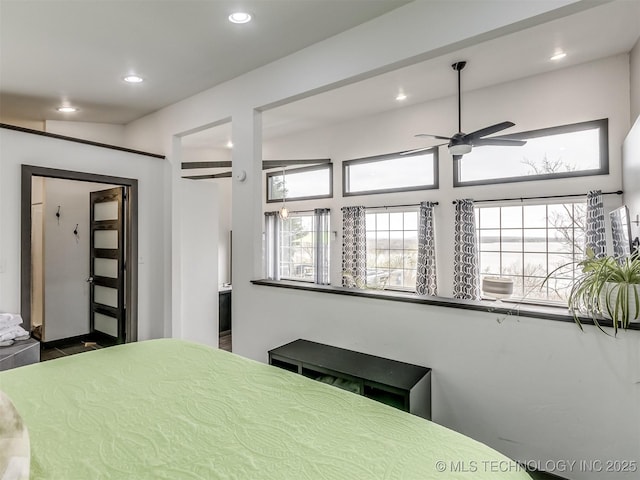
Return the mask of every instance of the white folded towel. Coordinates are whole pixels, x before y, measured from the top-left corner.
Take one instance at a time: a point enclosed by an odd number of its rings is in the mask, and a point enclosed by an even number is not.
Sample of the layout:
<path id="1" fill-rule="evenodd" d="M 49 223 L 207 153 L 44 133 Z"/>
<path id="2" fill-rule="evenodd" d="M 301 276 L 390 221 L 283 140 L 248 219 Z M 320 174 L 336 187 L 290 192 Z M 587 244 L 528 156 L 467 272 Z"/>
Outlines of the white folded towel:
<path id="1" fill-rule="evenodd" d="M 3 328 L 11 327 L 22 324 L 23 320 L 19 314 L 5 313 L 0 313 L 0 330 L 5 329 Z"/>
<path id="2" fill-rule="evenodd" d="M 7 329 L 0 329 L 0 342 L 5 342 L 11 340 L 24 340 L 29 338 L 29 332 L 17 325 L 16 326 L 5 328 Z"/>

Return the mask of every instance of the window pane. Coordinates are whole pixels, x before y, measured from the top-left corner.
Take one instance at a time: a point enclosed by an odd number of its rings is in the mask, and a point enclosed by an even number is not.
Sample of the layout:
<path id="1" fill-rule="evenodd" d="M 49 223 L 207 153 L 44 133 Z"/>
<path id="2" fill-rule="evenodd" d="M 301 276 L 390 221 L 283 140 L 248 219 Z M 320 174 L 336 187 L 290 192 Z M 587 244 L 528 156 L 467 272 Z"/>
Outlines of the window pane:
<path id="1" fill-rule="evenodd" d="M 501 260 L 502 264 L 501 273 L 504 276 L 522 275 L 522 254 L 518 253 L 501 253 Z"/>
<path id="2" fill-rule="evenodd" d="M 389 234 L 389 248 L 394 249 L 402 249 L 404 244 L 403 239 L 404 236 L 402 231 L 390 231 Z"/>
<path id="3" fill-rule="evenodd" d="M 481 273 L 485 274 L 496 275 L 500 275 L 500 252 L 486 252 L 480 251 L 480 269 Z"/>
<path id="4" fill-rule="evenodd" d="M 376 215 L 374 214 L 366 214 L 365 217 L 366 225 L 370 225 L 372 229 L 376 230 L 375 229 L 376 227 L 375 225 L 376 219 Z"/>
<path id="5" fill-rule="evenodd" d="M 572 261 L 572 255 L 569 254 L 565 255 L 553 254 L 549 254 L 549 264 L 550 272 L 566 265 Z M 574 267 L 571 265 L 562 269 L 554 274 L 556 276 L 561 276 L 566 278 L 567 276 L 571 277 Z"/>
<path id="6" fill-rule="evenodd" d="M 546 228 L 547 222 L 547 210 L 545 205 L 531 205 L 527 206 L 524 206 L 524 228 L 534 228 L 539 227 Z"/>
<path id="7" fill-rule="evenodd" d="M 377 250 L 376 253 L 376 263 L 377 267 L 382 268 L 390 268 L 390 254 L 391 254 L 390 250 Z"/>
<path id="8" fill-rule="evenodd" d="M 417 250 L 418 246 L 418 238 L 417 231 L 404 231 L 404 242 L 403 247 L 405 251 L 412 250 Z"/>
<path id="9" fill-rule="evenodd" d="M 573 229 L 569 227 L 570 228 L 555 228 L 549 229 L 549 238 L 548 251 L 556 253 L 565 252 L 570 253 L 573 251 L 574 243 Z"/>
<path id="10" fill-rule="evenodd" d="M 523 229 L 503 229 L 501 232 L 501 245 L 503 251 L 518 252 L 523 251 L 522 237 L 523 233 Z"/>
<path id="11" fill-rule="evenodd" d="M 501 207 L 501 228 L 522 228 L 522 216 L 523 214 L 522 209 L 519 205 L 518 207 Z"/>
<path id="12" fill-rule="evenodd" d="M 479 230 L 479 234 L 480 248 L 481 251 L 500 251 L 500 230 L 495 229 L 493 230 Z"/>
<path id="13" fill-rule="evenodd" d="M 544 278 L 547 273 L 547 257 L 546 253 L 524 253 L 524 274 L 527 276 L 536 276 Z"/>
<path id="14" fill-rule="evenodd" d="M 386 249 L 390 248 L 390 242 L 389 238 L 390 232 L 387 230 L 378 230 L 377 233 L 377 247 L 375 248 L 384 248 Z"/>
<path id="15" fill-rule="evenodd" d="M 376 215 L 376 223 L 377 223 L 375 228 L 378 230 L 389 230 L 389 214 L 387 213 L 380 213 Z"/>
<path id="16" fill-rule="evenodd" d="M 411 189 L 415 190 L 437 186 L 435 177 L 436 149 L 413 155 L 404 156 L 396 155 L 383 159 L 378 159 L 347 161 L 343 163 L 345 171 L 345 193 L 350 194 L 368 192 L 376 192 L 399 189 Z"/>
<path id="17" fill-rule="evenodd" d="M 395 212 L 389 214 L 390 221 L 389 222 L 389 226 L 390 230 L 398 230 L 402 231 L 403 229 L 403 222 L 404 214 L 401 212 Z"/>
<path id="18" fill-rule="evenodd" d="M 285 197 L 290 200 L 298 198 L 317 197 L 315 198 L 331 197 L 332 171 L 332 166 L 330 164 L 319 167 L 313 167 L 289 170 L 282 174 L 267 174 L 268 182 L 267 201 L 281 200 Z"/>
<path id="19" fill-rule="evenodd" d="M 585 174 L 604 173 L 608 172 L 608 158 L 600 156 L 607 149 L 601 147 L 601 131 L 606 133 L 608 128 L 606 120 L 557 127 L 541 130 L 512 134 L 511 137 L 528 141 L 524 146 L 486 146 L 474 147 L 472 151 L 461 158 L 459 162 L 459 184 L 474 182 L 492 183 L 491 180 L 504 181 L 520 181 L 528 176 L 545 176 L 554 177 Z"/>
<path id="20" fill-rule="evenodd" d="M 547 252 L 547 229 L 523 229 L 524 235 L 524 251 L 529 252 Z"/>
<path id="21" fill-rule="evenodd" d="M 407 230 L 417 230 L 418 228 L 418 212 L 405 212 L 404 215 L 404 228 Z"/>
<path id="22" fill-rule="evenodd" d="M 482 208 L 479 217 L 479 228 L 500 228 L 500 208 Z"/>

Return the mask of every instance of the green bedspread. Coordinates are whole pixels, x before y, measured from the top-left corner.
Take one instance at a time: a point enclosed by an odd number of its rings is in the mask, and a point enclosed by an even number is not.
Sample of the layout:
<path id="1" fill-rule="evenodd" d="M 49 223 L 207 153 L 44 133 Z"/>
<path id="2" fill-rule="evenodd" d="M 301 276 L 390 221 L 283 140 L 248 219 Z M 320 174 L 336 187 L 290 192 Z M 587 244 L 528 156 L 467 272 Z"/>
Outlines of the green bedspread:
<path id="1" fill-rule="evenodd" d="M 0 388 L 11 397 L 31 433 L 31 479 L 75 480 L 110 479 L 275 479 L 279 480 L 332 479 L 439 479 L 494 480 L 498 478 L 529 479 L 525 472 L 499 473 L 515 463 L 483 444 L 431 422 L 325 384 L 219 350 L 179 340 L 154 340 L 104 349 L 19 368 L 0 373 Z"/>

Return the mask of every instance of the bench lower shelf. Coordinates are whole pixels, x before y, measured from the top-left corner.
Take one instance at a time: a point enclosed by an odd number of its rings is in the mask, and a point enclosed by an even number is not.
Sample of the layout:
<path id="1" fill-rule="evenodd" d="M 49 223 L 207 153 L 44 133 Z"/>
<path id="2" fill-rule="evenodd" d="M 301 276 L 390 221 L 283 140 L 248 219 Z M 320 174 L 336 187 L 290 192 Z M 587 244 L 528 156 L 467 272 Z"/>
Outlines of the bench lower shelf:
<path id="1" fill-rule="evenodd" d="M 425 418 L 431 419 L 431 368 L 424 367 L 300 339 L 269 351 L 269 364 L 347 390 Z"/>

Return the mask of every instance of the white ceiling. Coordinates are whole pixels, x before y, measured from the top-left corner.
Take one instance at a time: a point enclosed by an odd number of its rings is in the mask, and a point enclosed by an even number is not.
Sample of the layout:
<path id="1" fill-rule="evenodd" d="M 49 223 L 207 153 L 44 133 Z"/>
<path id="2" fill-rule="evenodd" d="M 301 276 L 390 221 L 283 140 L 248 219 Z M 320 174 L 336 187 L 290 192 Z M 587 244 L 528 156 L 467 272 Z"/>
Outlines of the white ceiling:
<path id="1" fill-rule="evenodd" d="M 604 5 L 460 50 L 454 53 L 416 64 L 270 110 L 263 114 L 264 136 L 270 138 L 320 127 L 457 94 L 457 74 L 450 66 L 457 61 L 466 60 L 468 64 L 462 73 L 462 91 L 470 91 L 630 51 L 640 35 L 640 0 L 624 0 Z M 562 50 L 568 54 L 562 61 L 552 62 L 549 57 L 557 50 Z M 408 98 L 401 102 L 394 99 L 401 90 Z M 457 118 L 457 111 L 451 111 L 452 117 Z M 441 132 L 446 136 L 454 132 Z"/>
<path id="2" fill-rule="evenodd" d="M 196 1 L 160 0 L 136 1 L 103 0 L 82 2 L 65 0 L 0 0 L 0 116 L 30 120 L 59 119 L 112 123 L 125 123 L 396 8 L 409 0 L 247 0 L 242 3 L 255 19 L 247 25 L 232 25 L 226 20 L 237 0 Z M 450 66 L 456 60 L 469 61 L 463 73 L 463 91 L 473 90 L 629 51 L 640 36 L 640 0 L 618 0 L 458 51 L 269 110 L 263 113 L 264 139 L 329 125 L 456 94 L 456 77 Z M 187 148 L 225 148 L 231 134 L 231 125 L 224 125 L 182 138 Z M 54 111 L 65 98 L 81 110 L 70 118 Z M 134 71 L 148 79 L 143 85 L 128 85 L 120 80 L 123 75 Z M 567 51 L 567 57 L 558 63 L 548 61 L 555 49 Z M 394 97 L 401 89 L 409 98 L 399 103 Z"/>
<path id="3" fill-rule="evenodd" d="M 468 63 L 462 75 L 462 92 L 498 84 L 630 51 L 640 36 L 640 0 L 618 0 L 489 41 L 449 54 L 342 87 L 263 112 L 263 138 L 267 140 L 301 131 L 325 127 L 358 118 L 454 95 L 457 91 L 456 73 L 450 66 L 456 61 L 465 59 Z M 223 149 L 231 134 L 230 125 L 224 125 L 184 138 L 184 146 L 197 148 L 210 147 Z M 554 63 L 548 59 L 557 50 L 564 50 L 568 55 L 562 60 Z M 408 97 L 400 103 L 394 98 L 402 90 Z M 448 135 L 454 132 L 429 132 Z M 454 110 L 451 114 L 455 119 L 458 113 Z"/>
<path id="4" fill-rule="evenodd" d="M 40 121 L 49 119 L 124 124 L 381 15 L 411 0 L 377 0 L 355 1 L 333 0 L 109 0 L 0 0 L 0 116 L 4 119 Z M 253 21 L 243 25 L 231 24 L 226 17 L 239 7 L 253 15 Z M 128 85 L 121 78 L 130 73 L 136 73 L 147 79 L 142 85 Z M 68 103 L 80 109 L 77 113 L 64 115 L 55 110 L 62 103 Z"/>

